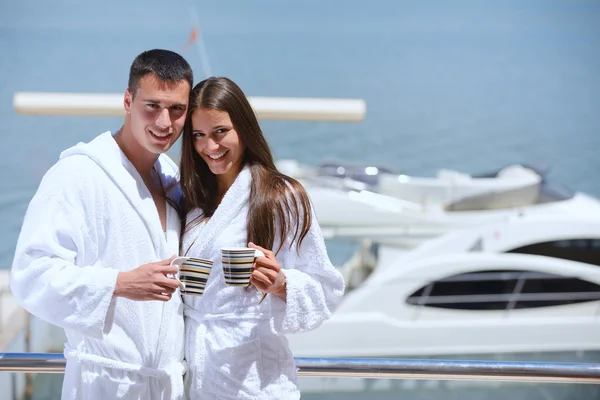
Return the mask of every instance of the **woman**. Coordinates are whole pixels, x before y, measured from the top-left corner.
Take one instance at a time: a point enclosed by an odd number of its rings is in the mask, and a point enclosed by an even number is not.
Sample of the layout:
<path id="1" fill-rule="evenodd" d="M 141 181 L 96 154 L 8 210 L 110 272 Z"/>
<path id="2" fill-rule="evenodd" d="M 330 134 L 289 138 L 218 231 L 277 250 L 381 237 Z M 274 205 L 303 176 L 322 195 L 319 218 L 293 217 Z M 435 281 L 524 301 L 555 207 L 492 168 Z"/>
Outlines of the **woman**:
<path id="1" fill-rule="evenodd" d="M 343 296 L 344 284 L 341 274 L 333 267 L 327 255 L 323 238 L 306 192 L 297 181 L 278 172 L 253 110 L 241 89 L 228 78 L 210 78 L 201 82 L 192 90 L 182 146 L 181 181 L 186 222 L 182 240 L 182 252 L 189 256 L 213 260 L 213 266 L 203 296 L 184 296 L 186 321 L 186 357 L 190 367 L 186 384 L 191 399 L 300 399 L 294 361 L 285 334 L 312 330 L 328 319 Z M 221 265 L 220 247 L 247 247 L 260 249 L 266 256 L 256 258 L 249 288 L 226 286 Z"/>

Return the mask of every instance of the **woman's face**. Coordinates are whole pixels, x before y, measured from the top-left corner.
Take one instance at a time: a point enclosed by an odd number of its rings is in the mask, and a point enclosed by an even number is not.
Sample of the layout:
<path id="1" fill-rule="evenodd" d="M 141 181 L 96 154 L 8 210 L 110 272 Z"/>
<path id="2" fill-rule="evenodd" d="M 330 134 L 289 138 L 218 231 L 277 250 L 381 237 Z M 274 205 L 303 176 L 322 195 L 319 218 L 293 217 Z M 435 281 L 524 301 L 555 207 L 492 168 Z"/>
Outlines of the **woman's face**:
<path id="1" fill-rule="evenodd" d="M 232 182 L 240 171 L 242 167 L 242 163 L 244 152 L 244 146 L 234 128 L 228 113 L 224 111 L 200 108 L 192 112 L 192 132 L 194 147 L 196 151 L 206 163 L 212 172 L 220 178 L 224 178 Z"/>

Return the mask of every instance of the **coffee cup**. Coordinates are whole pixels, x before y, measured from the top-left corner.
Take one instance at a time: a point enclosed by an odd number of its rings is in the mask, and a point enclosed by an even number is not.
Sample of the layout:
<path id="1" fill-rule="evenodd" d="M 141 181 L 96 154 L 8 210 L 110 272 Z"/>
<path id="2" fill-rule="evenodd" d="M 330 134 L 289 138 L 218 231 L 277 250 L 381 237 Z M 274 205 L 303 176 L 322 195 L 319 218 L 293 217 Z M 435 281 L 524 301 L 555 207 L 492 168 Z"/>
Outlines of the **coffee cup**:
<path id="1" fill-rule="evenodd" d="M 225 281 L 228 285 L 237 286 L 248 286 L 250 283 L 250 278 L 252 274 L 252 267 L 257 257 L 261 257 L 265 254 L 261 251 L 253 248 L 243 247 L 228 247 L 226 248 L 221 248 L 222 264 Z"/>
<path id="2" fill-rule="evenodd" d="M 212 261 L 203 259 L 183 256 L 175 258 L 171 263 L 171 265 L 177 266 L 180 283 L 180 290 L 181 294 L 188 295 L 201 296 L 204 292 L 206 285 L 213 263 Z"/>

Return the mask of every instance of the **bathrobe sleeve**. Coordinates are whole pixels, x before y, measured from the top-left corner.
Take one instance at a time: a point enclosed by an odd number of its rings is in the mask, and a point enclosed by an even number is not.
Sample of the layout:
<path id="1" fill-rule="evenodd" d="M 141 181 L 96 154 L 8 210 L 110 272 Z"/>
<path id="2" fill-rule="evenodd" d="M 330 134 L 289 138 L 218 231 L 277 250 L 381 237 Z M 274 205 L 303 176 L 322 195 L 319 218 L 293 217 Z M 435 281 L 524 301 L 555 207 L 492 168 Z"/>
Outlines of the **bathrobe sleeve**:
<path id="1" fill-rule="evenodd" d="M 98 230 L 95 225 L 102 216 L 98 209 L 98 193 L 94 193 L 99 173 L 97 164 L 89 165 L 79 157 L 69 157 L 58 162 L 43 178 L 39 188 L 29 205 L 18 241 L 11 273 L 11 290 L 21 306 L 37 317 L 63 328 L 74 330 L 99 339 L 110 329 L 107 316 L 114 307 L 113 296 L 118 270 L 101 266 L 94 262 L 94 266 L 83 264 L 98 259 Z"/>
<path id="2" fill-rule="evenodd" d="M 342 299 L 344 292 L 344 281 L 342 275 L 331 263 L 327 254 L 325 242 L 314 211 L 312 211 L 312 224 L 298 251 L 295 245 L 290 248 L 289 239 L 280 252 L 285 256 L 277 258 L 286 277 L 286 285 L 287 293 L 285 302 L 276 296 L 271 296 L 271 302 L 272 328 L 276 334 L 285 334 L 309 331 L 318 327 L 324 321 L 331 317 L 333 312 Z"/>

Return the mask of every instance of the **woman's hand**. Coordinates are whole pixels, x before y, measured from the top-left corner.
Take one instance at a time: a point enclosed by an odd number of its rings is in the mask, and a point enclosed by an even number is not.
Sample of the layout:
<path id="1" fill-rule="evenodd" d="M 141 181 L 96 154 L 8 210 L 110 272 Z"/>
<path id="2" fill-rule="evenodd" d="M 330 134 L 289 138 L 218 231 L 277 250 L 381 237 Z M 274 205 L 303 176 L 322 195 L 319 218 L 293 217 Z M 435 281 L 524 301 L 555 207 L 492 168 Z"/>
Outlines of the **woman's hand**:
<path id="1" fill-rule="evenodd" d="M 281 268 L 272 251 L 263 248 L 249 241 L 248 246 L 261 251 L 266 255 L 263 257 L 257 257 L 253 266 L 253 270 L 250 281 L 255 287 L 265 293 L 270 293 L 279 297 L 284 301 L 286 301 L 286 279 L 285 274 L 281 272 Z"/>

